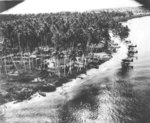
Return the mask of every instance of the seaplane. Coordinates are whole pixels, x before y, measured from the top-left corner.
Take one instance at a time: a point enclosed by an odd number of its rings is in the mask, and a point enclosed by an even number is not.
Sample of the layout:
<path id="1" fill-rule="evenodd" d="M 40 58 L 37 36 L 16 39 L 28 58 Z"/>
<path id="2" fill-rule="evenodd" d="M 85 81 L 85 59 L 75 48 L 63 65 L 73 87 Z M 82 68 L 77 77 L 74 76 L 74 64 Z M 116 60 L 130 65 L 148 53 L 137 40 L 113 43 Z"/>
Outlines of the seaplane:
<path id="1" fill-rule="evenodd" d="M 132 42 L 127 40 L 126 39 L 125 43 L 130 44 Z"/>
<path id="2" fill-rule="evenodd" d="M 126 58 L 128 59 L 122 59 L 123 64 L 124 63 L 128 63 L 133 62 L 133 59 L 132 59 Z"/>
<path id="3" fill-rule="evenodd" d="M 128 57 L 134 57 L 134 54 L 138 53 L 138 51 L 128 51 L 128 55 L 127 53 Z"/>
<path id="4" fill-rule="evenodd" d="M 138 46 L 136 45 L 128 45 L 128 50 L 132 50 L 134 48 Z"/>

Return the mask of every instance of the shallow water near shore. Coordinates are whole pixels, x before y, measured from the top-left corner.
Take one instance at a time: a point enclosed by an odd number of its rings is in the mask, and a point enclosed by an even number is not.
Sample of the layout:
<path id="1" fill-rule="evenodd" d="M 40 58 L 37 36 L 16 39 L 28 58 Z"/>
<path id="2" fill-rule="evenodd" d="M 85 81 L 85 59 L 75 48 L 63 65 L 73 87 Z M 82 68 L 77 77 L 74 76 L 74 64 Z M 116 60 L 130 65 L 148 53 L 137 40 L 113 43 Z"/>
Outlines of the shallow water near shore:
<path id="1" fill-rule="evenodd" d="M 3 114 L 1 114 L 0 122 L 5 123 L 149 123 L 150 121 L 150 56 L 149 58 L 150 51 L 150 34 L 149 36 L 150 28 L 150 17 L 141 17 L 143 18 L 133 19 L 125 23 L 131 30 L 129 38 L 133 43 L 133 44 L 137 44 L 138 53 L 132 64 L 134 68 L 128 71 L 122 72 L 121 65 L 121 60 L 127 57 L 127 50 L 126 45 L 122 44 L 117 54 L 114 54 L 113 58 L 109 61 L 101 65 L 98 69 L 94 69 L 90 70 L 80 78 L 75 79 L 70 82 L 65 84 L 54 92 L 46 94 L 46 97 L 43 97 L 37 94 L 33 95 L 33 97 L 30 101 L 26 101 L 19 103 L 13 103 L 13 102 L 6 104 L 6 108 Z"/>

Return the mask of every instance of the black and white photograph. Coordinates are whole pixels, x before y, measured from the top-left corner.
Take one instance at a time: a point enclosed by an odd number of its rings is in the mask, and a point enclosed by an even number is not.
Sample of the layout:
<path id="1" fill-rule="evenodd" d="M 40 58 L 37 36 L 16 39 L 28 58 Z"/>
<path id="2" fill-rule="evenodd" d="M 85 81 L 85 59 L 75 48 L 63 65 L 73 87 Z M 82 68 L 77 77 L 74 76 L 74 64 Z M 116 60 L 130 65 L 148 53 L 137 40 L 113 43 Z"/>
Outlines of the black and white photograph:
<path id="1" fill-rule="evenodd" d="M 0 123 L 150 123 L 150 0 L 0 0 Z"/>

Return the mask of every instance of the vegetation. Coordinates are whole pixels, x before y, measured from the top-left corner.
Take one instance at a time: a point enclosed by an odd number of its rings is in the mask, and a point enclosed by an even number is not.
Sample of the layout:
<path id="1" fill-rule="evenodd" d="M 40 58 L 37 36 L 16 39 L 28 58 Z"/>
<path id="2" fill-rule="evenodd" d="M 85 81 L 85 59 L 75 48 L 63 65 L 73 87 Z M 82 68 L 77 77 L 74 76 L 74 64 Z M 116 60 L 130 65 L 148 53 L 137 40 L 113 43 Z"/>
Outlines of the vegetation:
<path id="1" fill-rule="evenodd" d="M 62 79 L 64 83 L 70 78 L 75 77 L 71 75 L 76 75 L 82 72 L 81 68 L 86 69 L 87 66 L 92 63 L 97 63 L 98 65 L 104 61 L 97 62 L 97 59 L 95 59 L 89 54 L 94 54 L 95 50 L 99 52 L 103 51 L 111 55 L 112 51 L 110 49 L 114 43 L 111 39 L 111 32 L 115 36 L 120 38 L 121 41 L 123 41 L 127 38 L 129 34 L 129 30 L 127 26 L 123 26 L 118 20 L 116 22 L 116 17 L 119 18 L 125 17 L 130 13 L 108 12 L 95 12 L 75 13 L 66 12 L 62 13 L 58 13 L 31 15 L 8 15 L 4 15 L 5 19 L 1 20 L 0 25 L 0 31 L 3 41 L 3 46 L 2 55 L 4 58 L 3 62 L 6 64 L 5 58 L 8 56 L 21 54 L 20 62 L 24 60 L 22 56 L 29 55 L 29 64 L 27 65 L 23 61 L 21 65 L 27 70 L 26 66 L 29 66 L 30 70 L 32 65 L 30 61 L 34 61 L 34 59 L 30 59 L 32 55 L 38 56 L 42 55 L 46 52 L 49 58 L 40 57 L 41 63 L 40 61 L 41 71 L 43 68 L 47 68 L 47 66 L 43 65 L 44 61 L 51 59 L 52 60 L 54 59 L 56 63 L 55 66 L 55 74 L 52 75 L 52 72 L 42 71 L 43 74 L 38 79 L 36 82 L 37 86 L 31 88 L 29 95 L 31 95 L 36 92 L 40 90 L 40 91 L 46 88 L 46 90 L 55 90 L 51 85 L 47 85 L 47 83 L 53 83 L 53 85 L 58 86 L 62 85 Z M 30 84 L 32 85 L 33 78 L 29 76 L 25 78 L 26 83 L 28 81 L 32 82 L 28 85 L 23 84 L 25 88 L 30 88 Z M 19 71 L 19 65 L 12 60 L 16 57 L 10 57 L 13 62 L 15 68 Z M 27 97 L 29 97 L 28 94 L 27 89 L 21 89 L 23 94 Z M 40 86 L 37 81 L 42 78 L 42 82 L 40 82 Z M 76 58 L 80 58 L 80 62 L 74 62 L 78 59 Z M 17 91 L 13 90 L 15 96 Z M 21 81 L 21 76 L 19 76 L 19 81 Z M 75 66 L 78 68 L 74 71 Z M 16 87 L 14 84 L 12 88 Z M 4 96 L 10 95 L 9 93 Z M 32 72 L 34 73 L 38 72 L 36 71 Z M 35 77 L 39 77 L 36 75 L 35 73 Z M 18 89 L 20 94 L 20 87 L 19 89 Z M 20 97 L 14 97 L 15 99 Z M 3 69 L 4 70 L 8 72 L 7 70 Z"/>
<path id="2" fill-rule="evenodd" d="M 64 13 L 58 13 L 31 15 L 12 15 L 5 19 L 8 21 L 1 21 L 0 26 L 0 30 L 1 34 L 4 38 L 3 46 L 3 55 L 18 54 L 16 53 L 26 54 L 24 53 L 34 54 L 35 52 L 41 54 L 46 50 L 50 57 L 54 57 L 55 61 L 57 62 L 55 66 L 59 69 L 57 71 L 60 75 L 60 64 L 61 66 L 60 60 L 66 61 L 70 63 L 75 61 L 77 56 L 80 57 L 84 57 L 85 62 L 85 58 L 91 51 L 89 47 L 91 46 L 95 46 L 99 44 L 104 44 L 103 51 L 108 52 L 109 47 L 112 43 L 110 36 L 111 31 L 114 36 L 118 36 L 122 41 L 129 35 L 129 30 L 127 26 L 124 26 L 115 19 L 117 16 L 118 18 L 131 13 L 107 12 L 102 12 L 98 13 L 94 12 L 88 13 L 74 13 L 66 12 Z M 41 61 L 46 60 L 42 58 Z M 66 57 L 69 59 L 65 60 L 65 58 Z M 63 70 L 65 75 L 65 70 Z"/>
<path id="3" fill-rule="evenodd" d="M 5 53 L 10 53 L 15 52 L 10 50 L 10 47 L 13 51 L 13 49 L 17 49 L 19 53 L 20 50 L 24 52 L 28 51 L 32 52 L 38 47 L 43 46 L 47 46 L 55 48 L 55 49 L 60 51 L 68 49 L 68 48 L 74 50 L 77 46 L 81 45 L 82 49 L 86 50 L 87 45 L 93 44 L 97 44 L 103 41 L 106 46 L 108 41 L 110 42 L 110 37 L 109 32 L 112 31 L 114 35 L 118 36 L 122 39 L 125 39 L 128 35 L 128 33 L 129 29 L 118 22 L 115 22 L 112 18 L 117 16 L 115 15 L 121 16 L 122 13 L 117 14 L 104 12 L 98 13 L 71 13 L 67 12 L 67 13 L 48 14 L 28 15 L 21 16 L 17 15 L 13 15 L 12 18 L 16 18 L 9 21 L 2 21 L 0 25 L 0 30 L 5 38 L 4 44 L 5 46 Z"/>

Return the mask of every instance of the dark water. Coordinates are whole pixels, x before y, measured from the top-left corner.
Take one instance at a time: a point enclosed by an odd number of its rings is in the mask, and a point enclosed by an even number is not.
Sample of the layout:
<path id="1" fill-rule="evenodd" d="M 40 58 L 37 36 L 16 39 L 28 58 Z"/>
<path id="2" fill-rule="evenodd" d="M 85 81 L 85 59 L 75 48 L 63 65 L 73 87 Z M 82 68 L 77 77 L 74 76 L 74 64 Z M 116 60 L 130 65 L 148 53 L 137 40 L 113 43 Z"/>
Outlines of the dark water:
<path id="1" fill-rule="evenodd" d="M 132 64 L 134 68 L 129 70 L 123 70 L 120 65 L 117 70 L 118 71 L 114 71 L 113 75 L 105 77 L 99 80 L 91 80 L 91 84 L 87 85 L 83 88 L 79 90 L 78 94 L 71 100 L 66 103 L 59 111 L 59 122 L 62 123 L 150 123 L 150 33 L 149 35 L 150 29 L 150 17 L 146 17 L 142 18 L 136 19 L 130 21 L 126 23 L 129 27 L 131 31 L 129 38 L 133 43 L 138 45 L 137 49 L 138 53 L 134 59 L 134 61 Z M 96 83 L 92 84 L 92 81 L 97 81 Z"/>

